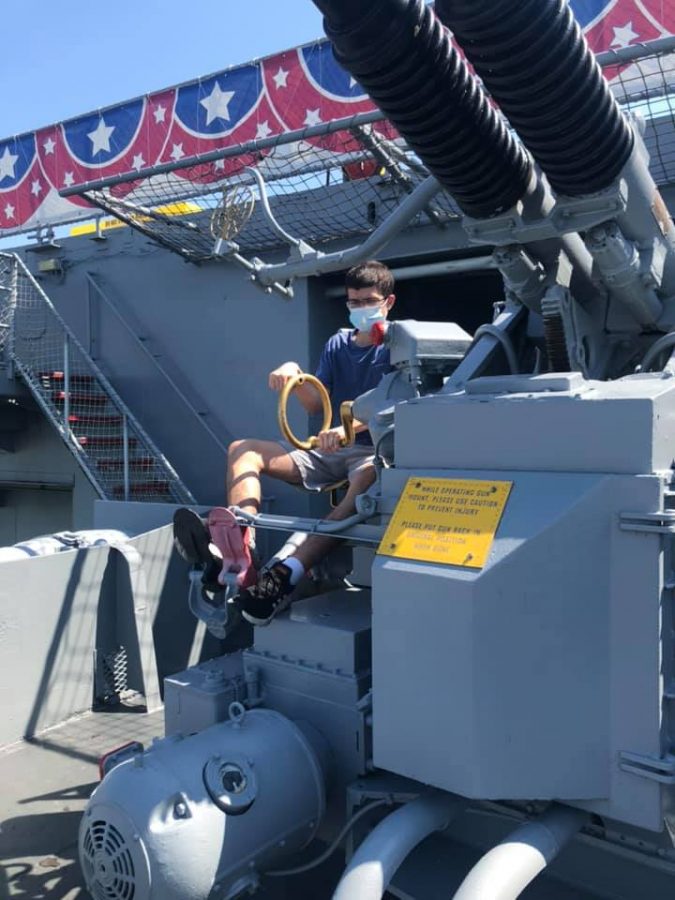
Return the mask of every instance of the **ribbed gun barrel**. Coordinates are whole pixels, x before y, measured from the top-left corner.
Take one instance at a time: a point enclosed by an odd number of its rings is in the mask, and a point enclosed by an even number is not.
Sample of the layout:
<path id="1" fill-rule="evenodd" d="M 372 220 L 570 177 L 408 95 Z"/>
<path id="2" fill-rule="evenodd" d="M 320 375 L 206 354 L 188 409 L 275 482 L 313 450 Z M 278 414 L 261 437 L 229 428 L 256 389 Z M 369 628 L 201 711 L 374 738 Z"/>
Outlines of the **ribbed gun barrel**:
<path id="1" fill-rule="evenodd" d="M 465 213 L 478 218 L 490 217 L 511 208 L 527 191 L 532 172 L 530 156 L 511 134 L 455 48 L 447 31 L 422 0 L 377 0 L 368 6 L 349 0 L 313 0 L 325 16 L 325 30 L 333 45 L 337 59 L 354 77 L 395 126 L 433 174 L 452 195 Z"/>
<path id="2" fill-rule="evenodd" d="M 437 0 L 435 6 L 438 17 L 453 33 L 488 90 L 545 173 L 555 191 L 573 197 L 602 190 L 611 185 L 630 157 L 634 140 L 633 132 L 621 111 L 570 9 L 565 0 L 492 0 Z"/>

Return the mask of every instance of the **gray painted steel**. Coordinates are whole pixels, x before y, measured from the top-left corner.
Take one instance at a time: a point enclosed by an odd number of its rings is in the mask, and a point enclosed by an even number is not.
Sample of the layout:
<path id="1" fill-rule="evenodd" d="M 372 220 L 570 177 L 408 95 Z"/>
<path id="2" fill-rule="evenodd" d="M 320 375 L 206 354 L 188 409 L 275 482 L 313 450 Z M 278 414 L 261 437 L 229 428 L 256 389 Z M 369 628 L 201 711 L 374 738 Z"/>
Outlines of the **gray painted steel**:
<path id="1" fill-rule="evenodd" d="M 533 471 L 574 472 L 648 473 L 669 470 L 675 438 L 675 416 L 671 410 L 675 395 L 675 384 L 657 373 L 635 376 L 609 383 L 584 380 L 578 372 L 554 382 L 549 375 L 475 379 L 466 393 L 409 400 L 396 408 L 396 463 L 401 467 L 493 469 L 498 468 Z M 431 429 L 435 439 L 422 441 L 417 438 Z M 533 433 L 533 440 L 523 447 L 523 433 Z M 617 440 L 607 440 L 607 435 L 617 435 Z"/>
<path id="2" fill-rule="evenodd" d="M 311 842 L 325 808 L 324 777 L 320 762 L 304 731 L 271 709 L 246 711 L 241 706 L 241 716 L 184 739 L 176 736 L 155 742 L 147 752 L 116 767 L 94 793 L 80 827 L 79 850 L 87 886 L 95 896 L 119 892 L 122 883 L 137 900 L 183 900 L 208 896 L 212 890 L 232 899 L 248 889 L 256 890 L 260 873 L 289 851 L 295 852 Z"/>
<path id="3" fill-rule="evenodd" d="M 126 690 L 142 695 L 151 710 L 160 704 L 160 679 L 187 664 L 196 634 L 194 621 L 187 610 L 183 580 L 186 567 L 174 557 L 170 528 L 163 528 L 131 539 L 123 550 L 107 547 L 65 551 L 55 555 L 4 563 L 0 567 L 0 611 L 3 669 L 14 674 L 0 685 L 0 699 L 4 712 L 0 729 L 0 747 L 44 731 L 90 709 L 93 703 L 105 700 L 100 682 L 101 658 L 124 648 L 126 659 Z"/>
<path id="4" fill-rule="evenodd" d="M 659 831 L 668 790 L 649 777 L 646 760 L 660 758 L 662 718 L 661 654 L 670 654 L 668 632 L 662 649 L 663 544 L 658 525 L 641 529 L 640 522 L 663 508 L 664 470 L 669 466 L 672 420 L 667 411 L 670 381 L 640 378 L 609 384 L 594 384 L 574 395 L 524 393 L 517 377 L 518 394 L 505 394 L 510 378 L 503 377 L 496 394 L 483 393 L 480 383 L 474 394 L 413 401 L 397 409 L 396 468 L 383 472 L 384 493 L 398 495 L 409 475 L 510 481 L 514 484 L 486 567 L 478 571 L 378 556 L 373 571 L 374 760 L 384 768 L 469 797 L 562 798 L 613 818 Z M 644 758 L 642 773 L 621 771 L 620 754 L 632 751 Z M 433 445 L 418 438 L 432 427 L 437 438 Z M 438 740 L 420 743 L 415 736 L 433 731 Z M 521 435 L 532 432 L 538 438 L 524 445 Z M 621 435 L 621 440 L 606 441 L 608 434 Z M 662 401 L 663 413 L 651 408 Z M 404 720 L 395 710 L 406 708 Z"/>
<path id="5" fill-rule="evenodd" d="M 281 618 L 265 629 L 257 629 L 253 647 L 244 652 L 244 666 L 247 680 L 257 684 L 256 695 L 262 696 L 263 702 L 292 719 L 302 719 L 311 722 L 328 741 L 333 759 L 332 779 L 335 786 L 345 786 L 355 778 L 366 773 L 371 750 L 366 718 L 370 705 L 365 699 L 370 687 L 370 614 L 368 591 L 334 591 L 294 604 L 289 617 Z"/>
<path id="6" fill-rule="evenodd" d="M 152 705 L 165 675 L 167 740 L 111 774 L 91 803 L 131 847 L 141 832 L 151 849 L 149 863 L 133 852 L 139 899 L 146 868 L 168 880 L 161 896 L 206 897 L 222 874 L 222 893 L 255 886 L 258 871 L 278 863 L 303 831 L 332 842 L 343 827 L 345 797 L 351 814 L 370 799 L 407 803 L 432 787 L 464 797 L 464 807 L 446 831 L 424 843 L 405 860 L 390 886 L 395 895 L 423 900 L 456 891 L 477 858 L 552 800 L 594 816 L 532 891 L 532 898 L 670 898 L 674 884 L 672 719 L 675 677 L 672 472 L 675 420 L 672 378 L 661 373 L 625 377 L 655 339 L 635 322 L 655 319 L 652 288 L 667 309 L 671 260 L 633 264 L 628 243 L 617 263 L 634 288 L 616 291 L 606 319 L 603 293 L 588 299 L 587 254 L 577 252 L 579 291 L 566 261 L 540 244 L 545 237 L 575 256 L 580 240 L 568 231 L 606 220 L 617 197 L 625 236 L 673 255 L 651 215 L 652 189 L 643 160 L 635 159 L 624 198 L 618 185 L 595 205 L 558 199 L 544 218 L 465 223 L 475 241 L 526 242 L 534 261 L 518 246 L 507 261 L 507 308 L 493 322 L 513 348 L 521 372 L 533 368 L 546 348 L 539 306 L 565 319 L 562 334 L 573 366 L 586 370 L 579 350 L 590 340 L 594 367 L 612 381 L 587 380 L 578 372 L 506 376 L 502 341 L 490 330 L 459 364 L 445 347 L 443 393 L 409 400 L 415 386 L 386 395 L 388 409 L 376 408 L 392 440 L 378 485 L 361 505 L 368 542 L 381 533 L 409 477 L 492 479 L 514 483 L 486 564 L 482 570 L 362 553 L 356 580 L 372 590 L 340 589 L 296 603 L 240 654 L 224 655 L 187 614 L 187 567 L 172 556 L 169 528 L 132 538 L 140 566 L 107 549 L 7 565 L 4 606 L 8 624 L 22 637 L 6 653 L 19 684 L 7 698 L 6 740 L 86 709 L 102 678 L 99 657 L 131 646 L 130 680 Z M 122 228 L 102 241 L 69 240 L 58 250 L 60 275 L 45 275 L 43 285 L 74 332 L 203 505 L 223 502 L 224 447 L 233 436 L 276 437 L 275 398 L 265 387 L 268 370 L 286 358 L 311 371 L 325 338 L 346 319 L 343 305 L 328 296 L 339 280 L 300 280 L 291 301 L 263 294 L 225 262 L 189 266 Z M 245 746 L 241 771 L 262 770 L 266 794 L 236 817 L 213 811 L 213 780 L 227 776 L 214 757 Z M 467 252 L 468 239 L 454 222 L 443 232 L 429 227 L 396 237 L 386 253 L 395 264 L 435 264 Z M 311 527 L 318 501 L 284 485 L 265 483 L 267 523 Z M 147 527 L 167 520 L 174 507 L 96 504 L 97 525 Z M 417 373 L 424 353 L 412 327 L 401 362 L 401 382 Z M 458 281 L 438 282 L 437 320 L 456 318 L 443 308 Z M 86 848 L 86 817 L 82 851 L 91 877 L 109 878 Z M 490 285 L 475 300 L 483 304 L 471 332 L 490 316 Z M 326 813 L 313 775 L 321 768 L 330 782 Z M 28 466 L 22 448 L 16 458 L 17 476 L 45 463 L 41 455 Z M 632 302 L 639 274 L 658 282 Z M 295 409 L 292 423 L 299 434 L 310 425 Z M 352 848 L 364 838 L 363 818 L 353 832 Z M 251 777 L 237 798 L 246 807 Z M 75 476 L 54 464 L 62 483 Z M 614 257 L 603 274 L 610 289 Z M 243 717 L 233 699 L 252 708 Z"/>

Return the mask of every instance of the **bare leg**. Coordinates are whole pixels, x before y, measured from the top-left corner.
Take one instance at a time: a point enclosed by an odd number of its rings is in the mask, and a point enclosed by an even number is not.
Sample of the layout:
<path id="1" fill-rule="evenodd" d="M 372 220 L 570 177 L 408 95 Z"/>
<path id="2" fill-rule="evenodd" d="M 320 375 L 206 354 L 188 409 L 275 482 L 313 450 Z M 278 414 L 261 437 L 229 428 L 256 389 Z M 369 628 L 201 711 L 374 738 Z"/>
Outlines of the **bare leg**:
<path id="1" fill-rule="evenodd" d="M 375 467 L 368 466 L 353 474 L 346 494 L 342 501 L 325 518 L 332 520 L 342 520 L 355 513 L 355 500 L 358 495 L 365 492 L 375 480 Z M 339 543 L 340 539 L 322 535 L 310 535 L 293 556 L 301 562 L 306 572 L 315 565 L 335 546 Z"/>
<path id="2" fill-rule="evenodd" d="M 238 506 L 245 511 L 256 514 L 260 511 L 261 490 L 260 483 L 260 475 L 265 474 L 292 484 L 301 484 L 301 476 L 293 460 L 285 449 L 276 442 L 250 439 L 234 441 L 228 449 L 227 488 L 228 505 Z"/>

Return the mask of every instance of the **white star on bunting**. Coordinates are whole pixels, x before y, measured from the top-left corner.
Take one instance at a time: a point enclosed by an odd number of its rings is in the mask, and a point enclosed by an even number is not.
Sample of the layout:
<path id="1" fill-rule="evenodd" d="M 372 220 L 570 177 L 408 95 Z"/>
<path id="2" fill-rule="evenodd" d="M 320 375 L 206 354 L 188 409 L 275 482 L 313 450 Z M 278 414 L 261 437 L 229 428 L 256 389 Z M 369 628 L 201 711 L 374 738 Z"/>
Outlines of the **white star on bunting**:
<path id="1" fill-rule="evenodd" d="M 54 140 L 50 136 L 43 144 L 44 151 L 46 155 L 53 154 L 56 145 Z"/>
<path id="2" fill-rule="evenodd" d="M 8 147 L 5 147 L 4 153 L 0 158 L 0 182 L 6 177 L 14 178 L 14 168 L 18 159 L 18 155 L 11 154 Z"/>
<path id="3" fill-rule="evenodd" d="M 234 92 L 228 91 L 222 91 L 217 81 L 209 97 L 203 99 L 198 102 L 207 110 L 207 117 L 206 121 L 207 127 L 214 119 L 219 118 L 230 122 L 229 104 L 234 96 Z"/>
<path id="4" fill-rule="evenodd" d="M 306 110 L 306 116 L 303 123 L 309 126 L 317 125 L 321 123 L 321 119 L 318 107 L 317 109 L 310 110 Z"/>
<path id="5" fill-rule="evenodd" d="M 104 119 L 101 116 L 97 128 L 93 131 L 87 134 L 92 143 L 92 157 L 101 151 L 110 152 L 110 138 L 116 126 L 106 126 Z"/>
<path id="6" fill-rule="evenodd" d="M 34 196 L 38 196 L 42 189 L 42 183 L 37 179 L 32 182 L 31 187 L 31 192 Z"/>
<path id="7" fill-rule="evenodd" d="M 268 120 L 266 120 L 258 124 L 256 134 L 256 139 L 263 139 L 268 137 L 272 132 L 272 130 L 269 125 Z"/>
<path id="8" fill-rule="evenodd" d="M 133 158 L 132 167 L 137 171 L 143 168 L 146 164 L 142 154 L 136 154 Z"/>
<path id="9" fill-rule="evenodd" d="M 614 38 L 610 46 L 612 47 L 621 48 L 629 46 L 633 40 L 634 41 L 640 36 L 633 30 L 632 21 L 621 27 L 613 27 L 614 34 Z"/>
<path id="10" fill-rule="evenodd" d="M 172 151 L 170 155 L 176 161 L 182 158 L 185 154 L 182 147 L 182 143 L 177 144 L 173 144 Z"/>
<path id="11" fill-rule="evenodd" d="M 66 172 L 64 176 L 64 187 L 71 187 L 74 183 L 74 172 Z"/>
<path id="12" fill-rule="evenodd" d="M 287 87 L 287 79 L 289 72 L 285 70 L 281 67 L 279 67 L 278 71 L 273 77 L 277 89 L 283 87 Z"/>
<path id="13" fill-rule="evenodd" d="M 15 207 L 8 202 L 4 209 L 4 212 L 7 219 L 13 219 L 15 216 Z"/>
<path id="14" fill-rule="evenodd" d="M 356 86 L 357 86 L 358 82 L 352 77 L 354 76 L 350 76 L 349 87 L 351 89 Z"/>
<path id="15" fill-rule="evenodd" d="M 163 123 L 165 120 L 166 108 L 160 104 L 153 110 L 153 114 L 156 124 Z"/>
<path id="16" fill-rule="evenodd" d="M 219 159 L 215 161 L 214 166 L 214 170 L 224 170 L 225 166 L 225 162 L 224 159 Z"/>

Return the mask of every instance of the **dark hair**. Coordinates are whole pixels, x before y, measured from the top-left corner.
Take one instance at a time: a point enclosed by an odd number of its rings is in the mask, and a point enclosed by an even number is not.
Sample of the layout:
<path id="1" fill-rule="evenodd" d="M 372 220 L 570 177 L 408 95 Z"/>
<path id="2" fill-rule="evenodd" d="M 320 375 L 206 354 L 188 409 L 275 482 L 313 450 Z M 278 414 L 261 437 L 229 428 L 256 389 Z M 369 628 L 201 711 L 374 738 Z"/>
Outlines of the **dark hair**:
<path id="1" fill-rule="evenodd" d="M 370 287 L 376 287 L 379 293 L 385 298 L 394 292 L 394 276 L 386 265 L 376 260 L 369 260 L 351 268 L 346 272 L 345 281 L 346 287 L 358 290 Z"/>

